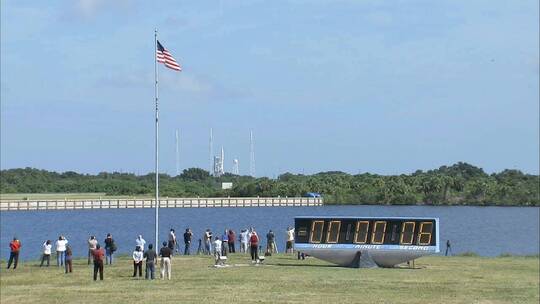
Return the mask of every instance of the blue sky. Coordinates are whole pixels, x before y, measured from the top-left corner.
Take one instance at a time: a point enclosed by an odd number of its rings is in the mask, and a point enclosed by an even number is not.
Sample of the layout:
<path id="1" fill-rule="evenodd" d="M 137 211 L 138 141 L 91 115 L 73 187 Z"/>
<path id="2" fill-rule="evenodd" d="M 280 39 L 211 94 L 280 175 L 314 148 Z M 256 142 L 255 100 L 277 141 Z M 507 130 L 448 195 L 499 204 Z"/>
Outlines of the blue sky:
<path id="1" fill-rule="evenodd" d="M 233 157 L 240 160 L 240 174 L 249 172 L 249 130 L 255 134 L 256 175 L 273 177 L 282 172 L 310 173 L 331 170 L 388 174 L 405 173 L 466 161 L 492 172 L 508 168 L 539 173 L 539 1 L 141 1 L 83 0 L 79 1 L 1 1 L 1 169 L 26 166 L 59 171 L 73 170 L 81 172 L 120 171 L 143 174 L 153 170 L 154 110 L 154 29 L 159 28 L 159 39 L 185 68 L 181 74 L 160 66 L 160 167 L 169 174 L 175 171 L 174 134 L 177 127 L 181 134 L 181 167 L 209 167 L 208 137 L 210 127 L 214 130 L 214 151 L 224 146 L 226 157 L 225 170 L 231 170 Z"/>

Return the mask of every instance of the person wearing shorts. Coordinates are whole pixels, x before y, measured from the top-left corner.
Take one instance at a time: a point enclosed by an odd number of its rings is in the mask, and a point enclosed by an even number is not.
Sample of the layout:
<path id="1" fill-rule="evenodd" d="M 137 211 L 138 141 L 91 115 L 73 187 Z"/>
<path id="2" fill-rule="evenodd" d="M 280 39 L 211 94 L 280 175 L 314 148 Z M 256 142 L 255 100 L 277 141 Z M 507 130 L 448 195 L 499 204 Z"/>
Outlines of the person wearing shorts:
<path id="1" fill-rule="evenodd" d="M 288 227 L 287 230 L 287 236 L 286 249 L 286 253 L 293 253 L 294 234 L 294 228 Z"/>

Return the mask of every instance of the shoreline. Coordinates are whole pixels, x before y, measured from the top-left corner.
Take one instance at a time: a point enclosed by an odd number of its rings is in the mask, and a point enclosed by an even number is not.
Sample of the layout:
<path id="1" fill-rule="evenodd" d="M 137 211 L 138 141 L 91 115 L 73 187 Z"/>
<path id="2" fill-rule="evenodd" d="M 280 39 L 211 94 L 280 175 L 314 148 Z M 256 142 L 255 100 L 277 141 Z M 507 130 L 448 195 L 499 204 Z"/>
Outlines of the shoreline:
<path id="1" fill-rule="evenodd" d="M 270 197 L 224 197 L 220 196 L 210 197 L 171 197 L 165 196 L 160 198 L 161 204 L 165 201 L 180 201 L 207 200 L 211 201 L 230 200 L 260 200 L 281 201 L 288 200 L 290 205 L 294 205 L 294 200 L 300 201 L 307 200 L 320 200 L 322 203 L 312 204 L 318 206 L 322 205 L 327 206 L 414 206 L 437 207 L 536 207 L 540 207 L 540 204 L 506 204 L 486 203 L 482 204 L 474 203 L 459 203 L 453 204 L 443 203 L 439 204 L 433 203 L 368 203 L 334 202 L 332 199 L 328 200 L 324 195 L 319 198 L 303 197 L 269 196 Z M 103 193 L 15 193 L 0 193 L 0 211 L 9 211 L 1 204 L 10 203 L 49 202 L 92 201 L 139 201 L 154 202 L 154 197 L 150 195 L 132 196 L 119 196 L 113 195 L 109 196 Z M 252 207 L 250 206 L 229 206 L 232 207 Z M 221 207 L 219 206 L 211 206 L 209 205 L 204 207 Z"/>

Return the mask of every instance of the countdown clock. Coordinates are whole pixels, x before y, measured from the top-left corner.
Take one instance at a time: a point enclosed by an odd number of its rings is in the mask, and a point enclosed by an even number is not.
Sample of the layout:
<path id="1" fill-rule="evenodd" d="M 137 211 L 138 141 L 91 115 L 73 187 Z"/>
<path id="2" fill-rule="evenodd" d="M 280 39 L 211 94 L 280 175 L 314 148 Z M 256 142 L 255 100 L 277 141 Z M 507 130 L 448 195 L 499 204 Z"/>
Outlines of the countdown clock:
<path id="1" fill-rule="evenodd" d="M 439 241 L 438 234 L 439 218 L 389 217 L 385 218 L 365 217 L 314 217 L 300 216 L 295 218 L 295 249 L 306 254 L 343 266 L 356 267 L 370 267 L 374 266 L 389 267 L 415 259 L 422 256 L 439 252 Z"/>

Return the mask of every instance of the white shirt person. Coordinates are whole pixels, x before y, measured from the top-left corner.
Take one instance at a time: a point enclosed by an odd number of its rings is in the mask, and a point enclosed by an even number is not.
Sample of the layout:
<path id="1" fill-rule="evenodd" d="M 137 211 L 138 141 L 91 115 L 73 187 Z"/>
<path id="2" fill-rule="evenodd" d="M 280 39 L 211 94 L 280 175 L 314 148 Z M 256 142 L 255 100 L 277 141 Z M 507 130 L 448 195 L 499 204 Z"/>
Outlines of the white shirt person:
<path id="1" fill-rule="evenodd" d="M 133 263 L 134 267 L 133 277 L 136 277 L 137 273 L 137 271 L 138 269 L 139 277 L 142 277 L 142 266 L 144 257 L 143 250 L 138 246 L 137 245 L 132 255 L 133 259 Z"/>
<path id="2" fill-rule="evenodd" d="M 59 267 L 64 265 L 65 261 L 65 257 L 66 245 L 68 244 L 68 240 L 63 236 L 60 236 L 58 240 L 57 240 L 55 244 L 57 257 L 57 266 Z"/>
<path id="3" fill-rule="evenodd" d="M 145 248 L 146 241 L 143 239 L 142 235 L 139 235 L 137 239 L 135 240 L 136 244 L 136 246 L 140 247 L 143 252 L 144 252 Z"/>
<path id="4" fill-rule="evenodd" d="M 50 240 L 47 240 L 42 246 L 42 252 L 43 250 L 40 266 L 41 268 L 46 260 L 47 263 L 47 267 L 49 267 L 50 263 L 50 256 L 52 252 L 52 244 Z"/>

